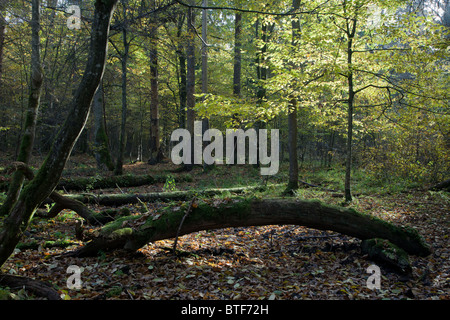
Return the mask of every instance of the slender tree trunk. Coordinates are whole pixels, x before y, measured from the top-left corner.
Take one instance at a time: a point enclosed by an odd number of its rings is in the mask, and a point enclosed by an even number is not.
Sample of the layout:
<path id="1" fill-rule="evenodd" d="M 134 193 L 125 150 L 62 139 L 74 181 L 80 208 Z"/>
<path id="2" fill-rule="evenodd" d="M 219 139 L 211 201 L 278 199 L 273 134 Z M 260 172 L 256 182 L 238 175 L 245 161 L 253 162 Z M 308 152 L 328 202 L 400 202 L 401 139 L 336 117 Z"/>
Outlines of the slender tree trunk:
<path id="1" fill-rule="evenodd" d="M 258 52 L 257 57 L 257 73 L 258 81 L 257 96 L 259 105 L 263 104 L 266 100 L 267 92 L 265 85 L 268 75 L 268 69 L 265 63 L 267 58 L 266 55 L 268 47 L 269 31 L 269 27 L 268 23 L 263 21 L 261 28 L 261 38 L 263 42 L 263 47 L 261 48 L 261 52 Z M 256 129 L 258 140 L 259 138 L 260 130 L 265 128 L 266 123 L 262 120 L 257 120 L 255 124 L 255 131 Z M 259 168 L 260 164 L 259 153 L 259 143 L 257 146 L 257 156 L 256 154 L 257 162 L 254 167 Z M 257 35 L 258 33 L 258 23 L 257 25 Z"/>
<path id="2" fill-rule="evenodd" d="M 3 61 L 4 45 L 5 37 L 6 25 L 6 21 L 4 15 L 4 4 L 0 2 L 0 86 L 1 86 L 3 78 Z M 4 93 L 0 91 L 0 101 L 2 101 L 3 94 Z"/>
<path id="3" fill-rule="evenodd" d="M 241 97 L 241 85 L 242 63 L 242 38 L 241 40 L 242 34 L 242 13 L 235 13 L 235 35 L 234 58 L 234 64 L 233 87 L 233 93 L 235 97 Z"/>
<path id="4" fill-rule="evenodd" d="M 186 128 L 186 113 L 187 91 L 187 80 L 186 61 L 186 57 L 185 48 L 181 39 L 182 35 L 182 31 L 185 19 L 185 14 L 178 20 L 177 31 L 177 36 L 178 40 L 177 53 L 180 71 L 179 69 L 179 87 L 180 109 L 179 111 L 180 115 L 179 120 L 179 124 L 180 128 Z"/>
<path id="5" fill-rule="evenodd" d="M 123 41 L 124 51 L 121 58 L 122 66 L 122 113 L 121 128 L 120 135 L 119 148 L 114 174 L 117 175 L 123 175 L 123 158 L 125 149 L 126 137 L 127 106 L 127 71 L 128 65 L 129 47 L 129 43 L 127 39 L 127 27 L 125 23 L 122 32 L 122 37 Z M 124 19 L 126 19 L 126 6 L 123 2 L 123 7 Z"/>
<path id="6" fill-rule="evenodd" d="M 298 179 L 299 167 L 298 163 L 297 140 L 298 131 L 297 124 L 297 113 L 298 115 L 297 97 L 293 96 L 291 98 L 291 104 L 289 108 L 288 121 L 288 133 L 289 155 L 289 179 L 287 188 L 286 192 L 290 192 L 299 188 Z M 292 28 L 293 32 L 292 39 L 292 45 L 294 49 L 297 44 L 298 37 L 300 32 L 300 21 L 298 17 L 294 16 L 292 20 Z M 293 0 L 293 10 L 298 10 L 300 5 L 300 0 Z"/>
<path id="7" fill-rule="evenodd" d="M 208 49 L 207 45 L 208 39 L 207 32 L 207 10 L 202 10 L 202 94 L 204 95 L 203 100 L 205 99 L 206 94 L 208 94 Z M 209 129 L 209 119 L 206 115 L 202 120 L 202 137 Z M 203 8 L 208 6 L 208 0 L 203 0 L 202 4 Z M 207 165 L 204 161 L 203 167 L 206 170 L 213 166 Z M 207 145 L 205 141 L 203 148 Z"/>
<path id="8" fill-rule="evenodd" d="M 347 65 L 348 73 L 347 77 L 348 87 L 348 100 L 347 131 L 347 156 L 346 163 L 345 186 L 344 185 L 345 200 L 347 202 L 352 202 L 351 187 L 352 154 L 353 126 L 354 98 L 355 96 L 353 78 L 353 68 L 352 64 L 353 50 L 353 42 L 356 31 L 357 19 L 347 19 L 347 38 L 348 42 L 347 51 L 347 59 L 348 57 Z"/>
<path id="9" fill-rule="evenodd" d="M 187 119 L 186 128 L 190 133 L 192 138 L 194 137 L 195 105 L 195 68 L 196 64 L 195 49 L 195 31 L 194 27 L 195 21 L 195 13 L 193 9 L 189 7 L 188 14 L 187 25 L 188 31 L 187 38 L 188 36 L 187 47 L 187 113 Z M 193 166 L 194 158 L 194 145 L 195 144 L 191 143 L 192 147 L 191 154 L 191 163 L 185 164 L 184 166 L 187 171 L 192 170 Z"/>
<path id="10" fill-rule="evenodd" d="M 106 170 L 113 171 L 114 169 L 114 165 L 111 156 L 109 147 L 109 143 L 104 119 L 104 110 L 103 87 L 101 83 L 97 90 L 93 100 L 92 108 L 94 116 L 94 134 L 95 138 L 94 142 L 95 150 L 95 157 L 98 170 Z"/>
<path id="11" fill-rule="evenodd" d="M 4 15 L 4 3 L 0 3 L 0 146 L 3 150 L 7 150 L 8 143 L 6 135 L 3 135 L 3 131 L 1 128 L 6 122 L 6 112 L 7 108 L 5 104 L 5 98 L 3 83 L 3 67 L 4 45 L 6 26 L 6 21 Z"/>
<path id="12" fill-rule="evenodd" d="M 12 253 L 17 244 L 26 230 L 33 215 L 40 204 L 48 198 L 57 184 L 75 143 L 86 124 L 93 98 L 103 75 L 107 54 L 107 49 L 111 17 L 115 7 L 117 0 L 96 0 L 91 35 L 91 41 L 86 68 L 82 79 L 69 107 L 70 111 L 52 145 L 51 149 L 35 177 L 24 188 L 8 216 L 3 222 L 3 227 L 0 231 L 0 266 L 2 266 Z"/>
<path id="13" fill-rule="evenodd" d="M 234 56 L 234 61 L 233 84 L 233 95 L 237 98 L 241 98 L 241 86 L 242 64 L 242 28 L 242 13 L 235 13 L 235 33 Z M 233 117 L 233 126 L 235 129 L 239 129 L 239 114 L 234 112 Z M 235 165 L 237 162 L 237 138 L 235 138 L 233 156 Z"/>
<path id="14" fill-rule="evenodd" d="M 40 0 L 33 0 L 32 5 L 32 17 L 31 22 L 32 34 L 31 45 L 32 49 L 31 66 L 31 84 L 28 105 L 28 109 L 25 121 L 24 130 L 18 156 L 17 161 L 28 164 L 31 157 L 34 144 L 36 126 L 41 95 L 43 79 L 43 74 L 41 65 L 40 50 Z M 7 215 L 18 199 L 25 179 L 24 174 L 20 171 L 16 171 L 13 176 L 9 187 L 6 200 L 0 209 L 0 215 Z"/>
<path id="15" fill-rule="evenodd" d="M 2 108 L 1 116 L 0 120 L 2 125 L 6 122 L 5 119 L 6 109 L 3 109 L 4 100 L 3 75 L 3 63 L 5 35 L 6 28 L 6 24 L 4 8 L 5 4 L 4 2 L 0 2 L 0 108 Z M 6 148 L 7 143 L 8 142 L 4 141 L 4 142 Z"/>
<path id="16" fill-rule="evenodd" d="M 150 39 L 151 43 L 150 56 L 151 88 L 151 100 L 150 107 L 151 111 L 150 140 L 150 155 L 149 164 L 157 164 L 162 160 L 162 156 L 160 146 L 160 132 L 159 105 L 158 82 L 158 52 L 157 43 L 158 39 L 157 26 L 157 20 L 154 16 L 150 30 Z"/>

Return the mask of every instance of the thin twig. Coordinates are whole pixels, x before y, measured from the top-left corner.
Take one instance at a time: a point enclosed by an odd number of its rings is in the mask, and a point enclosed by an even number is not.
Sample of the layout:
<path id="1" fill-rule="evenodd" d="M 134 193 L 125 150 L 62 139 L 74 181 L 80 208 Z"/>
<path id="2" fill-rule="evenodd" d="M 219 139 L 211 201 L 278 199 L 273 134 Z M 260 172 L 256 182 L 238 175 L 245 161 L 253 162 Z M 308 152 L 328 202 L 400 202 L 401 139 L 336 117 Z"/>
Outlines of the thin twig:
<path id="1" fill-rule="evenodd" d="M 193 205 L 196 199 L 196 197 L 193 197 L 186 212 L 183 217 L 178 228 L 177 232 L 173 246 L 173 252 L 176 256 L 176 250 L 178 239 L 181 229 L 182 226 L 186 217 L 188 216 L 191 211 L 193 207 Z"/>

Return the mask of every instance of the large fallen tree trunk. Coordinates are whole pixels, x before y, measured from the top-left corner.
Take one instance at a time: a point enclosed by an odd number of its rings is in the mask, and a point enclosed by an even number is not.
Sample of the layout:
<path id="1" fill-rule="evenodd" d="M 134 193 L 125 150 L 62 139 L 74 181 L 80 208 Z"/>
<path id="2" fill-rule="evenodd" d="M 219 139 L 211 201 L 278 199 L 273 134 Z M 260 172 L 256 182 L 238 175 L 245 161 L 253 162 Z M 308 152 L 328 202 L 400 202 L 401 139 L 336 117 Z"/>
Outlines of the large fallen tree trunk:
<path id="1" fill-rule="evenodd" d="M 449 179 L 442 182 L 436 184 L 431 187 L 430 186 L 430 190 L 435 191 L 443 190 L 450 191 L 450 179 Z"/>
<path id="2" fill-rule="evenodd" d="M 226 200 L 201 200 L 187 209 L 187 205 L 166 207 L 156 214 L 144 216 L 130 216 L 105 225 L 100 232 L 100 236 L 79 249 L 68 254 L 74 256 L 84 256 L 95 255 L 100 250 L 124 249 L 135 251 L 150 242 L 166 239 L 170 239 L 194 232 L 232 227 L 275 225 L 299 225 L 322 230 L 330 230 L 362 239 L 380 238 L 388 240 L 411 254 L 424 256 L 430 254 L 430 249 L 420 235 L 413 229 L 395 225 L 375 217 L 354 211 L 356 210 L 325 205 L 318 201 L 307 201 L 284 199 L 269 199 L 265 200 L 257 199 L 234 198 Z M 184 217 L 184 222 L 180 229 L 180 223 Z M 189 217 L 184 215 L 190 209 Z"/>
<path id="3" fill-rule="evenodd" d="M 228 188 L 211 189 L 201 190 L 175 191 L 169 192 L 159 192 L 139 194 L 91 194 L 68 194 L 63 197 L 86 204 L 93 204 L 105 206 L 119 206 L 129 204 L 136 204 L 141 202 L 168 201 L 187 201 L 195 196 L 202 197 L 210 197 L 218 195 L 235 194 L 241 194 L 247 192 L 262 191 L 271 186 L 264 187 L 262 186 L 254 186 L 256 187 Z M 44 205 L 49 203 L 47 200 Z"/>
<path id="4" fill-rule="evenodd" d="M 56 190 L 76 191 L 84 191 L 89 190 L 104 189 L 133 187 L 137 187 L 145 185 L 149 185 L 166 182 L 167 176 L 137 175 L 123 175 L 121 176 L 111 176 L 99 177 L 95 176 L 91 177 L 63 178 L 59 181 L 56 187 Z M 189 175 L 180 175 L 173 178 L 176 182 L 191 182 L 193 178 Z M 4 191 L 8 190 L 10 181 L 7 180 L 0 183 L 0 191 Z"/>
<path id="5" fill-rule="evenodd" d="M 50 284 L 36 280 L 31 279 L 12 275 L 0 274 L 0 285 L 8 287 L 12 289 L 24 288 L 28 290 L 41 297 L 47 298 L 49 300 L 61 300 L 59 293 Z"/>
<path id="6" fill-rule="evenodd" d="M 79 191 L 101 189 L 133 187 L 137 187 L 145 185 L 149 185 L 157 183 L 162 183 L 166 182 L 167 176 L 138 175 L 122 175 L 120 176 L 94 177 L 68 178 L 64 178 L 60 180 L 57 186 L 57 189 L 62 190 Z M 173 178 L 177 182 L 192 181 L 192 177 L 188 175 L 181 175 Z"/>

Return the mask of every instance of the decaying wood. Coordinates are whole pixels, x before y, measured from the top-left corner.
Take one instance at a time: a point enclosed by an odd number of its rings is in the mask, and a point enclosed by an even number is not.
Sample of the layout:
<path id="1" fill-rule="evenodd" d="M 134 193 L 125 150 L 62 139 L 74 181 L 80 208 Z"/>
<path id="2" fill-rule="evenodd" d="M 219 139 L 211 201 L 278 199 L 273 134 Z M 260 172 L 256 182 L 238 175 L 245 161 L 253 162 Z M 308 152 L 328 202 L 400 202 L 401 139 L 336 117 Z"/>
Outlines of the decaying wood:
<path id="1" fill-rule="evenodd" d="M 54 206 L 50 209 L 48 213 L 40 211 L 38 215 L 45 218 L 53 218 L 57 216 L 61 211 L 65 209 L 69 209 L 77 213 L 80 217 L 84 218 L 87 222 L 93 225 L 101 225 L 113 220 L 116 215 L 113 211 L 110 210 L 106 212 L 97 213 L 91 210 L 81 202 L 75 199 L 71 199 L 62 195 L 55 191 L 53 191 L 48 198 L 55 202 Z M 34 179 L 34 174 L 32 170 L 25 163 L 21 162 L 15 162 L 10 165 L 8 169 L 9 170 L 17 171 L 18 170 L 22 171 L 26 178 L 30 180 Z"/>
<path id="2" fill-rule="evenodd" d="M 49 300 L 61 300 L 60 296 L 56 290 L 50 285 L 46 283 L 28 278 L 17 276 L 12 275 L 0 274 L 0 285 L 8 287 L 12 289 L 20 288 L 24 288 L 28 290 L 41 297 L 47 298 Z"/>
<path id="3" fill-rule="evenodd" d="M 242 194 L 246 192 L 262 191 L 266 188 L 260 186 L 254 187 L 231 188 L 217 189 L 196 190 L 164 192 L 160 192 L 137 194 L 73 194 L 75 195 L 69 194 L 64 196 L 65 198 L 78 201 L 85 204 L 93 204 L 105 206 L 119 206 L 129 204 L 134 204 L 142 202 L 167 201 L 187 201 L 195 196 L 202 197 L 209 197 L 218 195 L 235 194 Z"/>
<path id="4" fill-rule="evenodd" d="M 180 236 L 204 230 L 211 230 L 232 227 L 260 226 L 269 225 L 298 225 L 321 230 L 329 230 L 355 237 L 361 239 L 379 238 L 388 240 L 411 254 L 422 255 L 428 255 L 430 251 L 429 247 L 418 233 L 414 229 L 398 226 L 366 214 L 359 213 L 352 209 L 329 206 L 317 201 L 310 201 L 286 199 L 255 199 L 234 198 L 227 200 L 220 201 L 216 199 L 199 201 L 184 222 L 179 233 L 178 228 L 186 210 L 179 206 L 174 206 L 164 209 L 156 215 L 150 215 L 146 217 L 131 217 L 127 222 L 123 220 L 107 224 L 102 230 L 100 236 L 79 249 L 69 254 L 75 256 L 86 256 L 97 254 L 98 250 L 124 249 L 135 251 L 148 243 L 166 239 L 172 239 L 178 235 Z"/>
<path id="5" fill-rule="evenodd" d="M 434 185 L 429 189 L 433 191 L 445 190 L 450 191 L 450 179 L 443 181 Z"/>

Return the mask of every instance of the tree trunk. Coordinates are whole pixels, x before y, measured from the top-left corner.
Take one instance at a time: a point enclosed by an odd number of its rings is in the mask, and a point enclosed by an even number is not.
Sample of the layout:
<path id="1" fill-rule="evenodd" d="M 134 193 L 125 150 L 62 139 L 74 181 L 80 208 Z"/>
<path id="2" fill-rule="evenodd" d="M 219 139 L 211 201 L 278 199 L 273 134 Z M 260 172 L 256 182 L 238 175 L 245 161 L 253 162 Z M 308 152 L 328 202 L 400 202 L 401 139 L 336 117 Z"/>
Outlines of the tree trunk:
<path id="1" fill-rule="evenodd" d="M 7 150 L 7 145 L 8 145 L 6 137 L 7 136 L 3 136 L 3 132 L 2 127 L 6 122 L 6 112 L 7 108 L 5 104 L 4 105 L 5 99 L 4 101 L 5 94 L 3 84 L 3 72 L 4 50 L 5 36 L 6 26 L 5 13 L 4 8 L 5 10 L 5 3 L 0 1 L 0 111 L 0 124 L 1 122 L 0 129 L 0 146 L 3 150 Z"/>
<path id="2" fill-rule="evenodd" d="M 208 93 L 208 48 L 207 43 L 208 39 L 207 34 L 208 30 L 207 25 L 207 10 L 203 10 L 202 13 L 202 87 L 203 101 Z M 210 124 L 209 119 L 206 115 L 202 121 L 202 138 L 206 132 L 210 129 Z M 207 165 L 205 161 L 203 164 L 204 171 L 209 169 L 214 165 Z M 203 8 L 208 6 L 208 0 L 203 0 L 202 4 Z M 206 146 L 208 142 L 204 142 L 202 151 Z"/>
<path id="3" fill-rule="evenodd" d="M 86 123 L 94 95 L 102 78 L 106 61 L 110 22 L 117 0 L 96 0 L 93 20 L 90 46 L 86 68 L 82 79 L 69 107 L 70 112 L 53 143 L 50 151 L 33 180 L 28 183 L 20 194 L 19 198 L 11 210 L 9 215 L 3 222 L 3 227 L 0 233 L 0 266 L 2 266 L 9 257 L 25 231 L 36 210 L 43 201 L 50 195 L 57 184 L 75 143 Z"/>
<path id="4" fill-rule="evenodd" d="M 436 184 L 430 188 L 430 190 L 435 191 L 443 190 L 450 191 L 450 179 L 446 180 L 437 184 Z"/>
<path id="5" fill-rule="evenodd" d="M 178 44 L 176 52 L 178 57 L 180 71 L 179 72 L 179 99 L 180 97 L 179 124 L 180 128 L 186 128 L 186 118 L 187 86 L 186 57 L 185 49 L 181 38 L 182 34 L 182 31 L 185 19 L 185 14 L 178 20 L 177 31 Z"/>
<path id="6" fill-rule="evenodd" d="M 242 13 L 235 13 L 235 35 L 234 58 L 234 64 L 233 87 L 233 94 L 237 97 L 241 97 L 241 84 L 242 62 L 242 44 L 241 40 L 242 34 Z"/>
<path id="7" fill-rule="evenodd" d="M 114 174 L 117 175 L 123 175 L 123 159 L 125 148 L 126 131 L 127 111 L 127 74 L 129 50 L 129 46 L 130 44 L 127 39 L 127 27 L 126 22 L 127 16 L 126 12 L 127 10 L 126 5 L 124 1 L 122 1 L 124 21 L 122 32 L 122 36 L 124 51 L 121 57 L 122 69 L 122 113 L 121 128 L 120 135 L 119 148 Z"/>
<path id="8" fill-rule="evenodd" d="M 235 33 L 234 56 L 233 84 L 233 94 L 235 98 L 241 98 L 241 89 L 242 67 L 242 13 L 235 13 Z M 234 112 L 233 117 L 233 127 L 238 130 L 240 126 L 239 114 Z M 234 156 L 233 163 L 236 164 L 237 162 L 237 138 L 235 138 L 234 141 L 233 158 Z"/>
<path id="9" fill-rule="evenodd" d="M 113 171 L 114 167 L 109 148 L 109 144 L 105 126 L 104 115 L 103 85 L 100 85 L 94 97 L 93 103 L 92 107 L 94 116 L 94 135 L 95 157 L 98 170 L 106 170 Z"/>
<path id="10" fill-rule="evenodd" d="M 31 279 L 17 276 L 2 274 L 0 276 L 0 285 L 13 289 L 20 288 L 24 288 L 32 292 L 36 295 L 45 298 L 49 300 L 61 300 L 60 295 L 57 290 L 47 283 Z"/>
<path id="11" fill-rule="evenodd" d="M 185 205 L 181 207 L 177 204 L 170 208 L 165 208 L 160 212 L 161 216 L 130 216 L 128 221 L 123 220 L 107 224 L 102 230 L 100 236 L 69 255 L 84 256 L 95 254 L 100 250 L 123 249 L 134 251 L 149 243 L 165 239 L 172 239 L 176 237 L 204 230 L 210 230 L 233 227 L 239 227 L 273 225 L 298 225 L 321 230 L 330 230 L 362 239 L 380 238 L 389 240 L 409 253 L 425 256 L 429 254 L 430 250 L 425 242 L 414 229 L 399 227 L 375 217 L 359 213 L 352 209 L 339 208 L 325 205 L 318 201 L 307 201 L 283 199 L 271 199 L 267 200 L 254 199 L 233 198 L 219 202 L 203 200 L 189 206 Z M 190 216 L 184 217 L 186 210 L 190 210 Z M 185 218 L 183 225 L 179 229 L 182 218 Z"/>
<path id="12" fill-rule="evenodd" d="M 160 146 L 160 131 L 159 106 L 158 83 L 158 43 L 157 45 L 158 37 L 157 24 L 158 22 L 156 17 L 153 17 L 152 24 L 150 28 L 150 39 L 151 43 L 150 54 L 150 62 L 151 84 L 151 100 L 150 107 L 151 111 L 150 140 L 150 155 L 149 164 L 156 164 L 162 161 L 162 156 Z"/>
<path id="13" fill-rule="evenodd" d="M 28 105 L 28 109 L 25 122 L 22 139 L 17 160 L 18 161 L 28 164 L 31 157 L 34 144 L 36 126 L 41 95 L 43 79 L 43 73 L 41 65 L 40 50 L 40 0 L 34 0 L 32 3 L 32 18 L 31 22 L 32 34 L 31 45 L 32 49 L 31 64 L 31 84 Z M 0 209 L 0 216 L 7 215 L 18 199 L 25 179 L 22 171 L 16 171 L 13 176 L 8 189 L 7 198 Z"/>
<path id="14" fill-rule="evenodd" d="M 347 63 L 347 68 L 348 76 L 347 74 L 348 90 L 348 98 L 347 135 L 347 157 L 346 162 L 345 185 L 344 189 L 345 197 L 345 202 L 352 202 L 351 189 L 351 181 L 352 159 L 353 128 L 354 96 L 355 98 L 354 86 L 352 58 L 353 56 L 353 43 L 356 31 L 357 19 L 350 19 L 347 22 L 347 42 L 348 40 L 347 55 L 348 60 Z"/>
<path id="15" fill-rule="evenodd" d="M 297 123 L 297 117 L 298 109 L 297 102 L 297 98 L 294 94 L 291 98 L 291 104 L 289 108 L 288 121 L 288 133 L 289 155 L 289 179 L 287 189 L 286 191 L 290 193 L 291 192 L 299 188 L 298 180 L 299 168 L 298 162 L 297 141 L 298 132 Z M 300 31 L 300 22 L 298 17 L 294 16 L 292 20 L 292 45 L 295 49 Z M 295 11 L 299 9 L 300 4 L 300 0 L 293 0 L 293 10 Z"/>
<path id="16" fill-rule="evenodd" d="M 195 49 L 195 31 L 194 27 L 195 21 L 195 13 L 193 9 L 189 7 L 188 14 L 187 25 L 188 31 L 187 38 L 188 36 L 187 53 L 187 83 L 186 87 L 187 91 L 187 109 L 186 128 L 190 133 L 192 138 L 194 137 L 195 107 L 195 68 L 196 64 Z M 185 170 L 189 171 L 193 169 L 194 153 L 194 145 L 195 144 L 191 143 L 192 148 L 191 153 L 191 163 L 185 163 L 184 166 Z"/>
<path id="17" fill-rule="evenodd" d="M 48 197 L 56 203 L 50 210 L 47 214 L 41 215 L 45 218 L 53 218 L 57 216 L 61 211 L 65 209 L 69 209 L 73 211 L 83 218 L 88 223 L 92 225 L 102 225 L 115 219 L 117 215 L 117 211 L 113 210 L 108 210 L 103 212 L 97 213 L 91 210 L 87 207 L 81 202 L 75 199 L 68 197 L 63 196 L 56 192 L 52 192 L 52 194 Z"/>

